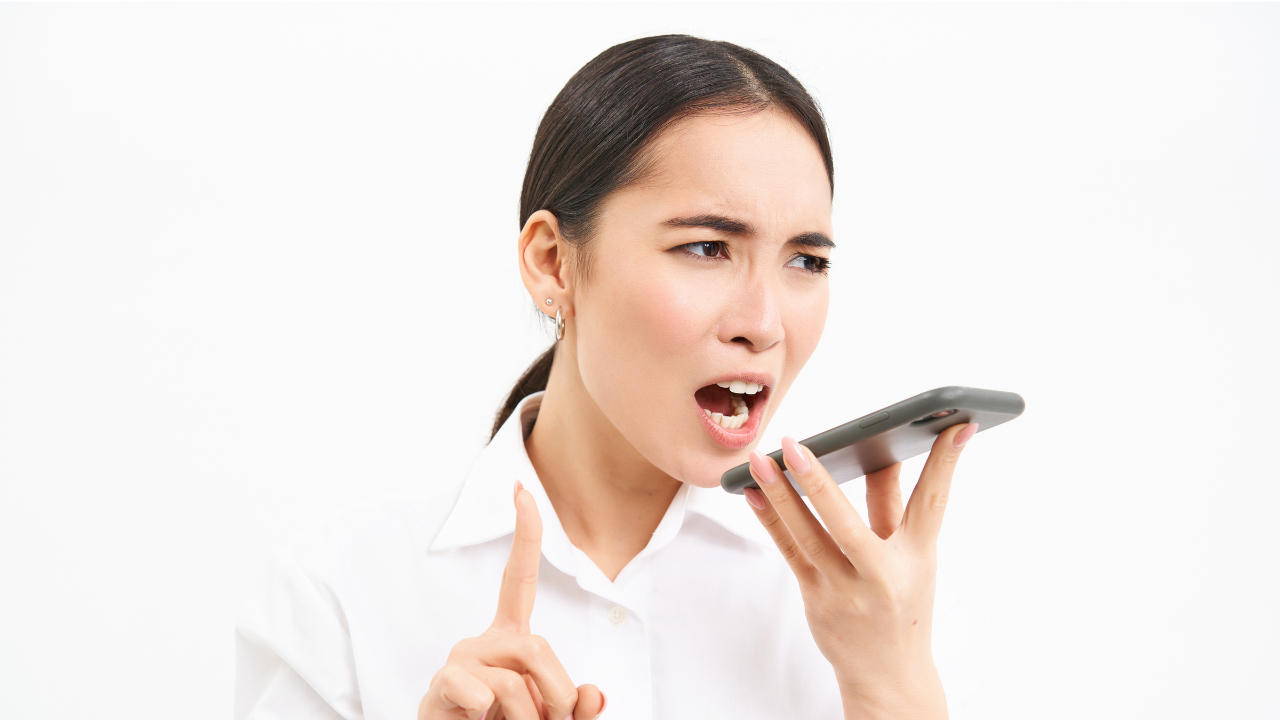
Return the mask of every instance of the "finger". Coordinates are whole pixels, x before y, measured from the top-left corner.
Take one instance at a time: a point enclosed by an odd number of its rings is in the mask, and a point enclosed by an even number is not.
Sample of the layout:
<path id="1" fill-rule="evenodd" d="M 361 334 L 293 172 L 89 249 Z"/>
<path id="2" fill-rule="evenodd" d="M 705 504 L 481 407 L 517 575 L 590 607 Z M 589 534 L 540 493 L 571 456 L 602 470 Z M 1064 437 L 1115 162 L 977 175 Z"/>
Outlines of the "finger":
<path id="1" fill-rule="evenodd" d="M 805 556 L 763 492 L 753 488 L 745 488 L 744 494 L 749 504 L 797 578 L 802 579 L 816 570 Z M 750 470 L 752 476 L 761 487 L 765 487 L 754 471 Z"/>
<path id="2" fill-rule="evenodd" d="M 487 686 L 495 696 L 498 708 L 491 708 L 486 717 L 495 718 L 504 716 L 512 720 L 542 720 L 521 674 L 504 668 L 490 667 L 478 667 L 470 671 Z"/>
<path id="3" fill-rule="evenodd" d="M 944 430 L 935 441 L 920 477 L 910 497 L 902 522 L 903 533 L 911 540 L 925 547 L 934 546 L 941 527 L 943 516 L 948 499 L 954 470 L 964 445 L 977 432 L 978 426 L 975 422 L 951 427 Z"/>
<path id="4" fill-rule="evenodd" d="M 474 649 L 469 649 L 470 655 L 486 665 L 506 669 L 531 678 L 541 698 L 535 696 L 535 705 L 540 708 L 545 704 L 552 718 L 566 718 L 573 712 L 578 699 L 578 692 L 565 669 L 546 640 L 538 635 L 495 632 L 490 631 L 474 641 Z"/>
<path id="5" fill-rule="evenodd" d="M 578 700 L 573 716 L 573 720 L 593 720 L 602 713 L 607 705 L 607 698 L 594 684 L 585 684 L 578 687 Z"/>
<path id="6" fill-rule="evenodd" d="M 849 568 L 849 560 L 845 558 L 836 542 L 801 499 L 798 493 L 786 479 L 781 470 L 773 460 L 753 450 L 749 457 L 751 468 L 761 489 L 779 516 L 802 553 L 818 569 L 828 572 Z"/>
<path id="7" fill-rule="evenodd" d="M 882 539 L 888 538 L 898 527 L 902 519 L 904 509 L 900 483 L 901 462 L 866 475 L 866 497 L 870 528 Z"/>
<path id="8" fill-rule="evenodd" d="M 558 715 L 550 712 L 548 706 L 532 676 L 528 674 L 522 675 L 535 707 L 538 711 L 541 718 L 557 717 Z"/>
<path id="9" fill-rule="evenodd" d="M 517 481 L 514 499 L 517 515 L 516 527 L 511 550 L 503 575 L 499 596 L 498 607 L 493 627 L 511 632 L 528 632 L 530 616 L 534 605 L 541 555 L 540 546 L 542 534 L 542 525 L 533 496 Z"/>
<path id="10" fill-rule="evenodd" d="M 467 718 L 483 717 L 485 712 L 493 705 L 495 698 L 493 691 L 481 680 L 457 665 L 449 665 L 440 670 L 432 680 L 430 690 L 423 698 L 419 711 L 419 718 L 428 717 L 434 711 L 446 712 L 461 709 Z"/>
<path id="11" fill-rule="evenodd" d="M 827 529 L 825 534 L 832 539 L 849 562 L 861 572 L 869 572 L 874 564 L 870 554 L 875 546 L 872 541 L 877 539 L 867 526 L 844 494 L 810 450 L 789 437 L 784 437 L 782 441 L 784 460 L 796 481 L 804 490 Z"/>

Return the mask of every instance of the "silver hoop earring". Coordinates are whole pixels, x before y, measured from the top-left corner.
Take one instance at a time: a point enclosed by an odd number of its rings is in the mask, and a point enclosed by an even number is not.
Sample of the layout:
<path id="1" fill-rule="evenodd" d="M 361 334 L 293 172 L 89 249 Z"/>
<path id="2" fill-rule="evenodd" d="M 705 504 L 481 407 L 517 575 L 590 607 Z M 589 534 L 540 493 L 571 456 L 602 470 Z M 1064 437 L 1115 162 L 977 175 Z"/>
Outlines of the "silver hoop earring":
<path id="1" fill-rule="evenodd" d="M 556 332 L 555 336 L 557 342 L 563 339 L 565 326 L 561 311 L 558 307 L 557 309 L 555 319 L 555 328 Z"/>

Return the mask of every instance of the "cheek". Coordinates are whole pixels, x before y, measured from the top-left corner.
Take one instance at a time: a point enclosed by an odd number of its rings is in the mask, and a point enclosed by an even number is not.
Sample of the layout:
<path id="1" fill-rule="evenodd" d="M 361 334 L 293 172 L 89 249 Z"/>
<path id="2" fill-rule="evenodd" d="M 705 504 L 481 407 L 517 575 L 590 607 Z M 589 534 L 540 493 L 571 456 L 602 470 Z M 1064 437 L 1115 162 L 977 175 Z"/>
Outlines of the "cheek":
<path id="1" fill-rule="evenodd" d="M 590 288 L 582 292 L 576 319 L 578 369 L 585 388 L 605 416 L 641 455 L 670 475 L 708 488 L 718 484 L 720 472 L 745 460 L 745 451 L 734 459 L 703 447 L 706 441 L 690 410 L 695 385 L 710 363 L 722 362 L 716 330 L 727 304 L 733 301 L 731 289 L 650 266 L 647 270 L 633 267 L 625 271 L 601 272 L 592 277 Z M 776 299 L 786 335 L 779 364 L 774 366 L 780 373 L 779 403 L 821 339 L 830 299 L 826 286 L 786 287 L 784 282 Z M 777 402 L 772 402 L 769 414 L 777 410 Z"/>
<path id="2" fill-rule="evenodd" d="M 814 352 L 824 330 L 829 304 L 829 290 L 825 283 L 821 287 L 810 292 L 795 295 L 794 300 L 784 311 L 783 318 L 788 347 L 786 373 L 792 380 Z"/>
<path id="3" fill-rule="evenodd" d="M 612 417 L 611 406 L 624 403 L 632 410 L 675 401 L 674 395 L 683 395 L 702 354 L 701 346 L 713 331 L 717 311 L 708 288 L 682 282 L 670 272 L 627 272 L 593 277 L 591 290 L 583 295 L 584 302 L 579 321 L 579 364 L 584 383 L 602 408 Z"/>
<path id="4" fill-rule="evenodd" d="M 781 309 L 786 339 L 786 352 L 779 384 L 772 397 L 766 423 L 771 420 L 786 397 L 791 385 L 815 351 L 823 333 L 829 306 L 829 289 L 825 283 L 820 287 L 790 294 L 785 307 Z"/>
<path id="5" fill-rule="evenodd" d="M 712 475 L 701 467 L 705 452 L 697 449 L 705 440 L 693 396 L 697 379 L 706 373 L 707 361 L 716 346 L 715 327 L 724 304 L 723 291 L 660 267 L 647 268 L 593 276 L 583 298 L 577 338 L 578 370 L 584 387 L 601 412 L 638 453 L 663 472 L 685 481 Z"/>

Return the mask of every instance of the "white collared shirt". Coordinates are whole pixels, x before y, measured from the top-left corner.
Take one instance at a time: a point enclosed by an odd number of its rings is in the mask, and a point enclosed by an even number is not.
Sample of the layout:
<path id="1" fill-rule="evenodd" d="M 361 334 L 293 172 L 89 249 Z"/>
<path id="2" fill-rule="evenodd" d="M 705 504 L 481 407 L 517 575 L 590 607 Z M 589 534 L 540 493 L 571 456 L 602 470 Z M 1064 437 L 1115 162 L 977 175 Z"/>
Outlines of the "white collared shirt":
<path id="1" fill-rule="evenodd" d="M 817 649 L 807 625 L 797 581 L 743 499 L 720 490 L 682 486 L 647 545 L 611 582 L 567 537 L 523 447 L 541 401 L 541 393 L 524 400 L 478 458 L 462 484 L 435 497 L 403 499 L 346 514 L 284 555 L 275 565 L 269 584 L 237 627 L 237 718 L 325 718 L 409 720 L 455 642 L 481 634 L 492 621 L 515 522 L 511 488 L 519 479 L 535 498 L 544 526 L 539 587 L 530 623 L 533 632 L 545 637 L 575 684 L 594 683 L 609 696 L 606 717 L 616 720 L 684 718 L 839 718 L 843 715 L 833 669 Z"/>

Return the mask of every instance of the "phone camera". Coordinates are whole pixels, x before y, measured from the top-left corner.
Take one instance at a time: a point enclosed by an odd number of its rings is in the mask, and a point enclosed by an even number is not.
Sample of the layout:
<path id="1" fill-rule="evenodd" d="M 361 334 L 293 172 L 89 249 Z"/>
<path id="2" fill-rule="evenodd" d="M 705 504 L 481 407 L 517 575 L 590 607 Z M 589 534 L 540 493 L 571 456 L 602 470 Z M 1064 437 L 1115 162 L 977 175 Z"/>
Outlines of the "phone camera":
<path id="1" fill-rule="evenodd" d="M 929 423 L 941 418 L 952 415 L 958 411 L 955 409 L 949 409 L 934 413 L 919 419 L 911 423 L 912 426 L 917 426 Z"/>

